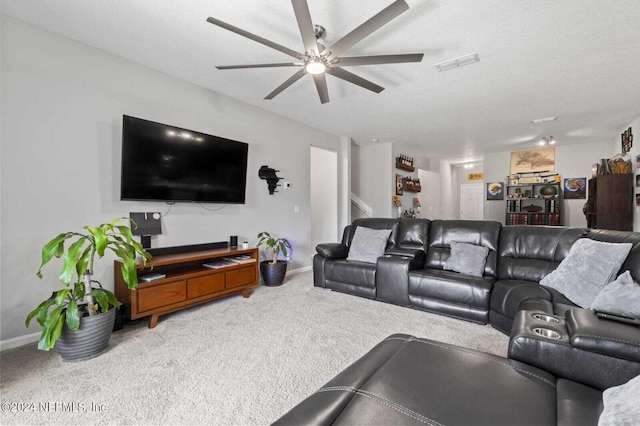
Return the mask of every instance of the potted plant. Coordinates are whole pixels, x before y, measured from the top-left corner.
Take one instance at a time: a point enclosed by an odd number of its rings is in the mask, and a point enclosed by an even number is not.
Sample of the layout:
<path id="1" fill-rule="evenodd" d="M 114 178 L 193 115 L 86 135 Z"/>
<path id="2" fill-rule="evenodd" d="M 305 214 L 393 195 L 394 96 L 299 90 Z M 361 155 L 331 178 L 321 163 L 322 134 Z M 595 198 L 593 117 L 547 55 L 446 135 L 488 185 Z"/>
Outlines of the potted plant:
<path id="1" fill-rule="evenodd" d="M 277 260 L 281 252 L 285 257 L 289 256 L 292 247 L 289 241 L 284 238 L 277 238 L 271 235 L 267 232 L 261 232 L 257 235 L 259 240 L 257 244 L 258 247 L 262 246 L 266 247 L 267 252 L 271 251 L 272 259 L 260 262 L 260 270 L 263 280 L 263 284 L 269 286 L 280 286 L 283 282 L 287 267 L 287 260 Z"/>
<path id="2" fill-rule="evenodd" d="M 120 220 L 128 218 L 117 218 L 113 222 L 102 224 L 96 227 L 84 226 L 85 233 L 71 232 L 61 233 L 42 247 L 42 261 L 36 276 L 42 279 L 42 268 L 54 257 L 64 259 L 59 281 L 66 287 L 59 290 L 28 314 L 25 323 L 27 328 L 34 317 L 43 328 L 38 344 L 38 349 L 47 351 L 54 347 L 61 355 L 63 359 L 72 360 L 84 359 L 95 355 L 107 347 L 115 319 L 115 309 L 119 308 L 119 302 L 111 291 L 105 290 L 98 281 L 92 279 L 95 257 L 102 258 L 107 250 L 112 251 L 122 262 L 122 275 L 129 288 L 135 289 L 138 283 L 136 257 L 140 255 L 144 264 L 151 260 L 151 255 L 144 250 L 141 244 L 134 240 L 129 226 L 119 225 Z M 71 243 L 65 248 L 65 242 Z"/>

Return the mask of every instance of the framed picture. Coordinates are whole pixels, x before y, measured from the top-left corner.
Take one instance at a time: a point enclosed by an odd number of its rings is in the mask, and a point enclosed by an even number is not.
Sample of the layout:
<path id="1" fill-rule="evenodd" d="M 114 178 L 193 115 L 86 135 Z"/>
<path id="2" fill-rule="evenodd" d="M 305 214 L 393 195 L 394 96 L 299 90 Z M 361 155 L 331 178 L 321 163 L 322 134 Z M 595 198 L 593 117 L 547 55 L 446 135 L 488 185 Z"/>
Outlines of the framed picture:
<path id="1" fill-rule="evenodd" d="M 586 178 L 583 177 L 579 178 L 564 178 L 564 199 L 586 199 Z"/>
<path id="2" fill-rule="evenodd" d="M 491 182 L 487 184 L 487 200 L 504 200 L 504 184 L 501 182 Z"/>
<path id="3" fill-rule="evenodd" d="M 636 194 L 636 206 L 640 207 L 640 194 Z"/>
<path id="4" fill-rule="evenodd" d="M 536 149 L 511 152 L 510 171 L 510 175 L 521 173 L 543 172 L 548 171 L 554 171 L 555 161 L 555 148 L 542 148 L 540 149 Z"/>
<path id="5" fill-rule="evenodd" d="M 395 188 L 396 186 L 396 192 L 395 190 L 396 195 L 403 195 L 403 176 L 399 174 L 396 174 L 396 183 Z"/>
<path id="6" fill-rule="evenodd" d="M 638 174 L 637 176 L 636 174 L 635 181 L 635 185 L 636 187 L 640 187 L 640 174 Z"/>
<path id="7" fill-rule="evenodd" d="M 639 169 L 640 169 L 640 155 L 637 155 L 636 158 L 636 168 Z"/>

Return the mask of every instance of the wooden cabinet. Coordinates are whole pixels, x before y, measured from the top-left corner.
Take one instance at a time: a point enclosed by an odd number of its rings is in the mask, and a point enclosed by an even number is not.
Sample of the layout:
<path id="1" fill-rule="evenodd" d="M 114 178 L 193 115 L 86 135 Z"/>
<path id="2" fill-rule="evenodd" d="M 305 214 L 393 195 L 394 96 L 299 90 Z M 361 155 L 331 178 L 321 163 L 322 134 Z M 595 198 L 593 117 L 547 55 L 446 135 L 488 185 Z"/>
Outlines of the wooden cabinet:
<path id="1" fill-rule="evenodd" d="M 586 208 L 587 226 L 594 229 L 603 229 L 627 231 L 633 231 L 633 174 L 610 174 L 608 175 L 599 175 L 589 180 L 588 191 L 588 199 Z"/>
<path id="2" fill-rule="evenodd" d="M 225 248 L 158 256 L 153 258 L 153 269 L 138 264 L 138 274 L 139 278 L 151 273 L 165 274 L 164 278 L 148 282 L 140 281 L 136 290 L 129 290 L 122 277 L 120 260 L 114 262 L 115 295 L 125 306 L 127 315 L 131 320 L 150 316 L 150 328 L 155 327 L 159 316 L 222 297 L 240 293 L 245 297 L 249 297 L 255 287 L 259 286 L 258 263 L 258 249 L 229 249 Z M 215 268 L 208 268 L 203 264 L 219 261 L 223 259 L 230 259 L 227 265 Z"/>
<path id="3" fill-rule="evenodd" d="M 559 183 L 535 183 L 531 184 L 508 185 L 506 192 L 506 216 L 505 225 L 543 225 L 558 226 L 562 225 L 562 189 Z"/>

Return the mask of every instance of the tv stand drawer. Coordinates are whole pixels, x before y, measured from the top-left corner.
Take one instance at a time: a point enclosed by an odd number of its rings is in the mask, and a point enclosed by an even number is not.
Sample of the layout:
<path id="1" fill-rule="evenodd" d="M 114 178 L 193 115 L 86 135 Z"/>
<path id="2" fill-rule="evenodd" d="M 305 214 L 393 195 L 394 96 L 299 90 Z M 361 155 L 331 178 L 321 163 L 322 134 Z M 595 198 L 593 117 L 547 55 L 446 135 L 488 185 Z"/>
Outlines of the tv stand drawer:
<path id="1" fill-rule="evenodd" d="M 157 308 L 184 301 L 187 299 L 186 285 L 186 281 L 183 280 L 146 288 L 138 290 L 138 308 L 140 312 L 148 311 Z"/>
<path id="2" fill-rule="evenodd" d="M 225 290 L 225 273 L 216 273 L 214 274 L 187 280 L 187 298 L 191 299 Z"/>

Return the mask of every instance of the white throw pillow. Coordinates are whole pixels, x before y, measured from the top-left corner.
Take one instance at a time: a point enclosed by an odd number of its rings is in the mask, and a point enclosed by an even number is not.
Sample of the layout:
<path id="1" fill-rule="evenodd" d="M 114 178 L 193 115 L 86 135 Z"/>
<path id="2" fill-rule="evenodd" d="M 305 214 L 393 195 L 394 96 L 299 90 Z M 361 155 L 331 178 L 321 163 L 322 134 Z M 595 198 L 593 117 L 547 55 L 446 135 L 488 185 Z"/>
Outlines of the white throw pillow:
<path id="1" fill-rule="evenodd" d="M 640 374 L 625 384 L 606 389 L 603 393 L 603 402 L 604 408 L 599 418 L 598 426 L 634 426 L 640 424 L 640 405 L 639 401 L 640 391 Z"/>
<path id="2" fill-rule="evenodd" d="M 467 243 L 457 242 L 450 242 L 451 252 L 449 257 L 446 261 L 443 268 L 446 270 L 452 270 L 464 274 L 479 277 L 483 276 L 486 260 L 490 250 L 486 247 Z"/>
<path id="3" fill-rule="evenodd" d="M 640 318 L 640 285 L 633 281 L 630 271 L 626 271 L 614 281 L 607 285 L 600 291 L 591 305 L 592 310 L 599 311 L 632 318 Z"/>
<path id="4" fill-rule="evenodd" d="M 555 270 L 541 280 L 540 284 L 554 289 L 563 294 L 574 303 L 583 308 L 589 308 L 596 297 L 603 287 L 616 278 L 617 273 L 624 262 L 632 247 L 632 243 L 611 243 L 598 241 L 587 238 L 581 238 L 574 243 L 568 255 Z"/>
<path id="5" fill-rule="evenodd" d="M 391 230 L 376 230 L 369 228 L 358 226 L 355 231 L 349 250 L 347 260 L 355 261 L 359 261 L 371 263 L 376 263 L 378 257 L 384 255 L 388 239 L 391 233 Z"/>

